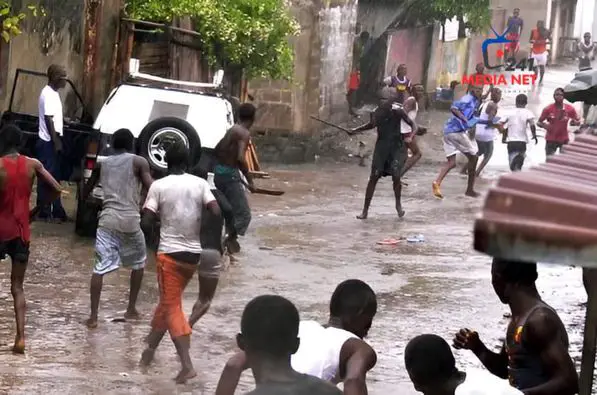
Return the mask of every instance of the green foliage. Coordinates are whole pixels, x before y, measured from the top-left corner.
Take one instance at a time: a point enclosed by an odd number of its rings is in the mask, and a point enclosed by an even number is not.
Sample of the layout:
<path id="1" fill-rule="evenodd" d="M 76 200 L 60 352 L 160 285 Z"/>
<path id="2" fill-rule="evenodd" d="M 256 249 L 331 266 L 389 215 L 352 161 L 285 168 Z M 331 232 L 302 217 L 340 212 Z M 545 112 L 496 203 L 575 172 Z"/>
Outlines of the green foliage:
<path id="1" fill-rule="evenodd" d="M 490 25 L 491 19 L 490 0 L 407 0 L 404 17 L 400 22 L 415 23 L 425 23 L 438 22 L 443 23 L 447 20 L 456 17 L 461 20 L 466 20 L 466 27 L 475 32 L 486 31 Z"/>
<path id="2" fill-rule="evenodd" d="M 176 17 L 188 16 L 192 18 L 196 30 L 199 34 L 203 52 L 209 59 L 212 64 L 228 65 L 243 68 L 250 77 L 286 78 L 292 76 L 293 62 L 293 52 L 288 39 L 299 32 L 299 26 L 290 14 L 289 6 L 282 0 L 128 0 L 126 10 L 131 18 L 149 21 L 169 23 Z"/>
<path id="3" fill-rule="evenodd" d="M 27 6 L 26 11 L 17 13 L 12 9 L 10 0 L 0 0 L 0 18 L 2 22 L 0 34 L 5 41 L 9 42 L 12 37 L 17 36 L 21 33 L 21 22 L 30 15 L 31 16 L 36 17 L 40 15 L 45 15 L 44 9 L 39 9 L 35 6 L 31 5 Z"/>

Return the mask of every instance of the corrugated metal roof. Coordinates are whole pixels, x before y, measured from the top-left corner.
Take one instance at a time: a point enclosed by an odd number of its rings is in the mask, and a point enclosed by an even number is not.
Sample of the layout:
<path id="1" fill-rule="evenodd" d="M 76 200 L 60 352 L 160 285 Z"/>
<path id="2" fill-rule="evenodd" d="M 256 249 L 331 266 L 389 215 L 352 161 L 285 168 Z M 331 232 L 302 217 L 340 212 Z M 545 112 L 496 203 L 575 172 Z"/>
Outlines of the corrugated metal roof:
<path id="1" fill-rule="evenodd" d="M 587 135 L 577 136 L 576 141 L 566 146 L 563 153 L 548 158 L 547 163 L 534 167 L 527 171 L 513 173 L 502 176 L 488 194 L 482 212 L 475 221 L 474 230 L 474 249 L 496 257 L 526 261 L 573 265 L 597 268 L 597 137 Z"/>

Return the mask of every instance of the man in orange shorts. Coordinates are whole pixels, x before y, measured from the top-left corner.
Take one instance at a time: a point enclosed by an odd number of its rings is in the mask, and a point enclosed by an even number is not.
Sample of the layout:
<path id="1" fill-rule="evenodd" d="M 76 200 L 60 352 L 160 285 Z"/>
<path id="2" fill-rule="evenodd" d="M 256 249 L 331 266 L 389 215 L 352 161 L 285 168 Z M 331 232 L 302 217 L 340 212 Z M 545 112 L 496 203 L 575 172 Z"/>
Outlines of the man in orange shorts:
<path id="1" fill-rule="evenodd" d="M 220 216 L 220 210 L 209 184 L 206 180 L 187 173 L 187 166 L 189 162 L 189 149 L 182 143 L 176 143 L 167 149 L 168 176 L 154 182 L 148 192 L 142 216 L 142 227 L 149 234 L 159 219 L 160 223 L 160 237 L 156 265 L 160 294 L 159 303 L 151 323 L 152 330 L 147 338 L 147 347 L 142 356 L 141 365 L 148 366 L 153 359 L 154 353 L 166 332 L 169 332 L 174 343 L 182 365 L 182 369 L 175 379 L 177 383 L 184 383 L 196 375 L 189 353 L 192 329 L 182 310 L 182 297 L 184 290 L 197 270 L 199 275 L 200 288 L 209 289 L 214 294 L 220 276 L 220 252 L 212 250 L 203 250 L 201 244 L 201 218 L 204 207 L 216 216 Z"/>

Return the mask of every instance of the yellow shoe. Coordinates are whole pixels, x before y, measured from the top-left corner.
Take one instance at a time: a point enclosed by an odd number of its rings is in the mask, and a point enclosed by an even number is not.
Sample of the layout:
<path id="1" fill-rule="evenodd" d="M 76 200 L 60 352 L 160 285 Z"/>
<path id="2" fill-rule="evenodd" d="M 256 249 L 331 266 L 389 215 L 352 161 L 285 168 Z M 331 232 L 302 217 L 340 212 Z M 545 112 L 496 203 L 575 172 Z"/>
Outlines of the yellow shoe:
<path id="1" fill-rule="evenodd" d="M 432 187 L 433 193 L 436 198 L 443 199 L 443 196 L 441 192 L 440 186 L 437 182 L 433 182 Z"/>

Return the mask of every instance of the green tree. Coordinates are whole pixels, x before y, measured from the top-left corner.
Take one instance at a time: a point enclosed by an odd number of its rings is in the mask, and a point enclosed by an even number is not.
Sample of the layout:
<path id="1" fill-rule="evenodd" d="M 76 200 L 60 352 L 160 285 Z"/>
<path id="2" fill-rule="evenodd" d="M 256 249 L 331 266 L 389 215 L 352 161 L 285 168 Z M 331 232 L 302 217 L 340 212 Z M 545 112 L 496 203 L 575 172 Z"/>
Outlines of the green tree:
<path id="1" fill-rule="evenodd" d="M 468 28 L 475 32 L 486 31 L 491 21 L 490 0 L 407 0 L 405 10 L 399 22 L 406 24 L 428 23 L 435 22 L 444 23 L 445 21 L 456 17 L 460 22 L 461 27 L 459 33 L 460 38 L 464 36 L 464 27 Z"/>
<path id="2" fill-rule="evenodd" d="M 32 16 L 37 17 L 40 13 L 43 14 L 43 10 L 39 10 L 36 6 L 31 5 L 27 7 L 25 12 L 15 12 L 13 9 L 9 0 L 0 0 L 0 19 L 2 23 L 0 34 L 5 41 L 9 42 L 11 38 L 20 34 L 21 34 L 21 30 L 20 26 L 22 21 L 28 16 L 28 12 Z"/>
<path id="3" fill-rule="evenodd" d="M 293 52 L 288 39 L 299 32 L 299 26 L 290 14 L 290 10 L 285 0 L 127 0 L 126 12 L 131 18 L 162 23 L 171 23 L 175 17 L 187 16 L 192 18 L 196 30 L 199 34 L 203 54 L 209 58 L 211 64 L 225 65 L 243 68 L 249 77 L 286 78 L 292 76 L 293 64 Z"/>

